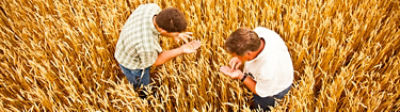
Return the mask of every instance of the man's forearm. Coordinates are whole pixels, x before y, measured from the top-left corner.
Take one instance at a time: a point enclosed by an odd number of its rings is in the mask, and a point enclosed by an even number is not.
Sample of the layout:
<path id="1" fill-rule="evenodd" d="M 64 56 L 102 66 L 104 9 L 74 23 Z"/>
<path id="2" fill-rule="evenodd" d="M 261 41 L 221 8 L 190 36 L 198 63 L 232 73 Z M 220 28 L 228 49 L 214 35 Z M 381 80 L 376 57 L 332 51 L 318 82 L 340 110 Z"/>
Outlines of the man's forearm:
<path id="1" fill-rule="evenodd" d="M 183 53 L 181 49 L 179 48 L 175 48 L 177 49 L 167 50 L 169 51 L 164 51 L 159 54 L 157 59 L 155 63 L 154 62 L 153 66 L 157 66 L 163 64 L 169 60 L 173 58 L 182 54 Z"/>
<path id="2" fill-rule="evenodd" d="M 246 87 L 255 94 L 257 94 L 255 90 L 256 82 L 257 81 L 254 81 L 251 77 L 247 76 L 246 79 L 245 78 L 243 82 Z"/>

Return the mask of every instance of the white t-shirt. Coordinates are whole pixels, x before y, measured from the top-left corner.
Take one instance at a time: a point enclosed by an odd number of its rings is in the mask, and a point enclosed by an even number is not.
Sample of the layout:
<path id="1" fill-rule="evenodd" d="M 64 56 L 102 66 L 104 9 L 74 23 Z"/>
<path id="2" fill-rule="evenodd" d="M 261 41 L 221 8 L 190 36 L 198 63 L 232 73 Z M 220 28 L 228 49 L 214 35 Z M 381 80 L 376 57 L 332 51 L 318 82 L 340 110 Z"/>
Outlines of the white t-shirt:
<path id="1" fill-rule="evenodd" d="M 291 58 L 285 43 L 277 33 L 266 28 L 262 27 L 258 27 L 254 29 L 254 30 L 260 38 L 265 39 L 265 44 L 264 48 L 261 52 L 255 59 L 245 62 L 244 69 L 244 73 L 250 73 L 254 76 L 256 83 L 255 91 L 259 96 L 263 97 L 272 96 L 277 94 L 287 88 L 292 84 L 294 72 L 292 63 Z"/>

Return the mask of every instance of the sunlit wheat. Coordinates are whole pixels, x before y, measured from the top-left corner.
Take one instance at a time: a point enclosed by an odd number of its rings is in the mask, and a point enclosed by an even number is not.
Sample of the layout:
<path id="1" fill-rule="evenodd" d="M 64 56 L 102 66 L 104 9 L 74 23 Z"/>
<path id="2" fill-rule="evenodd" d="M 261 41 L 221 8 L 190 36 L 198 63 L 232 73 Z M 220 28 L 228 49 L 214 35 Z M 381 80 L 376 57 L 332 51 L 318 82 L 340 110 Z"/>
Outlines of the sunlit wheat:
<path id="1" fill-rule="evenodd" d="M 280 0 L 273 1 L 255 0 L 176 0 L 169 1 L 161 0 L 115 0 L 111 1 L 89 0 L 0 0 L 0 87 L 0 111 L 155 111 L 249 111 L 252 94 L 239 81 L 235 81 L 221 74 L 218 70 L 221 65 L 226 65 L 231 56 L 224 50 L 224 42 L 230 33 L 240 27 L 250 27 L 263 26 L 273 30 L 280 34 L 285 41 L 289 49 L 295 70 L 295 78 L 293 86 L 288 95 L 277 104 L 273 111 L 400 111 L 400 54 L 400 2 L 396 0 Z M 127 18 L 138 5 L 151 2 L 157 3 L 163 8 L 173 6 L 184 12 L 189 22 L 187 31 L 194 32 L 194 39 L 202 41 L 202 45 L 197 53 L 180 56 L 159 67 L 152 69 L 152 82 L 151 87 L 146 88 L 151 95 L 145 99 L 141 99 L 125 78 L 113 56 L 116 43 L 121 29 Z M 175 43 L 173 39 L 161 37 L 161 45 L 165 50 L 177 47 L 183 43 Z"/>

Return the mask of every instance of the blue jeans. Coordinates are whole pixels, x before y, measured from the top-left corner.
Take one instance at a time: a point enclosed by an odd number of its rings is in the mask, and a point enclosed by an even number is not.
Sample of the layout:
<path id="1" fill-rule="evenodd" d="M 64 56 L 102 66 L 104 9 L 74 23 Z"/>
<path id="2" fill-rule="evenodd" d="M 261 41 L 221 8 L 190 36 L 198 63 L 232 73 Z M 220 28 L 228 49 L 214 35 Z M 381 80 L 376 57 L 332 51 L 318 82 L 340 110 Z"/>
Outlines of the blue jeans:
<path id="1" fill-rule="evenodd" d="M 255 94 L 253 97 L 254 103 L 254 107 L 252 108 L 258 109 L 256 108 L 261 107 L 263 110 L 268 111 L 270 110 L 269 106 L 275 106 L 275 99 L 282 99 L 289 91 L 291 87 L 290 85 L 288 88 L 273 96 L 263 97 L 261 97 Z"/>
<path id="2" fill-rule="evenodd" d="M 144 73 L 143 74 L 143 69 L 136 69 L 132 70 L 127 68 L 120 64 L 121 65 L 119 65 L 121 69 L 123 72 L 123 73 L 131 84 L 133 84 L 134 87 L 137 88 L 143 85 L 144 86 L 149 84 L 150 82 L 150 67 L 144 69 Z"/>

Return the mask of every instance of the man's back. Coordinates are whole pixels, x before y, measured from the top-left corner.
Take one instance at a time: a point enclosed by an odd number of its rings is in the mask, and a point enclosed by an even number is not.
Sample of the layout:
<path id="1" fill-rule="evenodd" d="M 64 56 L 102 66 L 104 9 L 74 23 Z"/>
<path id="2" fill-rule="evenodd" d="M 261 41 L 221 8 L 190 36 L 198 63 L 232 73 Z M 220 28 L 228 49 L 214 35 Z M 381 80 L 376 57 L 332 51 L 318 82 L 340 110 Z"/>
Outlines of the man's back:
<path id="1" fill-rule="evenodd" d="M 253 74 L 256 81 L 257 82 L 256 87 L 257 94 L 262 97 L 271 96 L 278 93 L 287 88 L 292 84 L 293 78 L 293 68 L 289 52 L 284 42 L 277 33 L 262 27 L 258 27 L 254 30 L 260 38 L 265 40 L 265 45 L 263 50 L 256 58 L 245 63 L 244 71 Z"/>
<path id="2" fill-rule="evenodd" d="M 162 50 L 158 42 L 158 36 L 159 34 L 155 27 L 153 23 L 153 16 L 157 14 L 161 11 L 160 7 L 155 4 L 145 4 L 139 6 L 129 17 L 127 21 L 121 31 L 119 39 L 116 46 L 115 57 L 118 62 L 122 65 L 130 69 L 139 69 L 148 67 L 152 65 L 157 58 L 159 52 L 163 51 Z"/>

